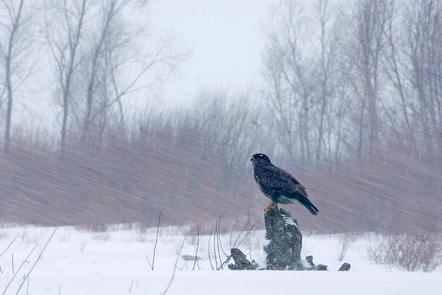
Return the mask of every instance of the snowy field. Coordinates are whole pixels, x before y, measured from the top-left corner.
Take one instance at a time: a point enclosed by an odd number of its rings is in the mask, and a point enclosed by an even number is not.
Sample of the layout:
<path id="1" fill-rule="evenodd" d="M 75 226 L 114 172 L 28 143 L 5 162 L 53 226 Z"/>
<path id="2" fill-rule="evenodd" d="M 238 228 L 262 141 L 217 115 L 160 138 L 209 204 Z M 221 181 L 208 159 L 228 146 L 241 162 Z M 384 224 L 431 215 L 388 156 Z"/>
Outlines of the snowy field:
<path id="1" fill-rule="evenodd" d="M 0 293 L 5 294 L 164 294 L 269 294 L 442 294 L 442 272 L 440 268 L 431 273 L 408 272 L 382 265 L 376 265 L 369 260 L 367 252 L 368 244 L 377 242 L 375 236 L 363 235 L 356 238 L 347 251 L 343 261 L 351 263 L 352 267 L 349 272 L 336 272 L 342 263 L 338 259 L 341 250 L 342 240 L 339 235 L 310 235 L 304 233 L 303 257 L 307 255 L 313 255 L 315 262 L 328 265 L 330 270 L 326 272 L 308 271 L 231 271 L 226 268 L 213 272 L 212 267 L 216 267 L 212 247 L 208 247 L 209 237 L 204 235 L 198 238 L 189 234 L 191 230 L 184 228 L 160 228 L 154 264 L 154 272 L 151 267 L 156 234 L 156 229 L 141 231 L 135 227 L 123 226 L 103 232 L 94 232 L 68 227 L 57 228 L 53 237 L 49 239 L 55 228 L 23 227 L 8 226 L 0 229 Z M 264 261 L 262 247 L 265 242 L 263 230 L 250 233 L 240 248 L 262 266 Z M 220 252 L 223 257 L 222 248 L 227 251 L 230 245 L 238 239 L 238 233 L 220 235 Z M 197 244 L 199 261 L 194 268 L 194 259 L 185 256 L 195 256 Z M 212 266 L 208 258 L 211 251 Z M 47 248 L 42 251 L 48 240 Z M 174 275 L 173 269 L 176 264 L 176 271 Z"/>

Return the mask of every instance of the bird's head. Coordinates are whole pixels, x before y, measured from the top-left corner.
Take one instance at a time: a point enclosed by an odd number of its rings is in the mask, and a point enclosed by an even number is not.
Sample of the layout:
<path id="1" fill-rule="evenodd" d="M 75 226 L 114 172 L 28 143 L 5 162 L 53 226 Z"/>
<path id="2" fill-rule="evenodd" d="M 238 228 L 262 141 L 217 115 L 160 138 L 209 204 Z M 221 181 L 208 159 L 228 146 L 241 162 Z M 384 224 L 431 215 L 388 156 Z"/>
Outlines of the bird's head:
<path id="1" fill-rule="evenodd" d="M 272 164 L 268 156 L 264 154 L 260 153 L 253 154 L 250 161 L 252 162 L 253 166 L 258 166 L 256 165 L 264 166 Z"/>

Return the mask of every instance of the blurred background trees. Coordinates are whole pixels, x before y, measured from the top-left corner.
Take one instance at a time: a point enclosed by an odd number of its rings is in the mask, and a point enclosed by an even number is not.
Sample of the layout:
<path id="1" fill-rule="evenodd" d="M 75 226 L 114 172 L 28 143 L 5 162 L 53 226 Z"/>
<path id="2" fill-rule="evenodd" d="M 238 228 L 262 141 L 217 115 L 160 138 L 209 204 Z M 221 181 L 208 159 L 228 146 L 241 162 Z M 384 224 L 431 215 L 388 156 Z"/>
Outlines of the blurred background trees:
<path id="1" fill-rule="evenodd" d="M 41 53 L 50 64 L 53 81 L 53 111 L 57 116 L 57 126 L 48 126 L 50 135 L 30 126 L 15 126 L 11 111 L 13 98 L 17 90 L 13 83 L 26 83 L 25 74 L 34 75 L 28 60 L 19 61 L 21 52 L 32 51 L 34 44 L 24 36 L 29 32 L 23 28 L 29 17 L 19 11 L 29 11 L 30 1 L 2 2 L 0 99 L 3 145 L 8 148 L 0 156 L 0 217 L 7 222 L 54 224 L 93 224 L 135 222 L 154 225 L 161 210 L 170 224 L 206 221 L 224 212 L 233 217 L 248 210 L 254 216 L 259 215 L 266 202 L 253 183 L 249 161 L 251 153 L 262 152 L 270 154 L 277 164 L 292 172 L 304 182 L 321 211 L 317 218 L 303 216 L 304 228 L 326 231 L 359 230 L 394 231 L 430 230 L 441 229 L 442 153 L 442 5 L 437 1 L 356 0 L 345 4 L 332 0 L 316 0 L 311 2 L 283 1 L 272 11 L 272 21 L 267 28 L 267 48 L 263 55 L 265 83 L 246 93 L 223 89 L 201 89 L 192 107 L 168 110 L 157 107 L 133 112 L 129 98 L 143 100 L 140 90 L 158 86 L 180 63 L 184 55 L 174 49 L 172 39 L 150 40 L 146 25 L 136 25 L 128 19 L 133 10 L 144 10 L 150 5 L 144 1 L 110 0 L 97 2 L 86 0 L 64 0 L 56 3 L 42 1 L 36 18 L 44 34 L 42 42 L 47 50 Z M 292 206 L 297 215 L 305 214 Z"/>

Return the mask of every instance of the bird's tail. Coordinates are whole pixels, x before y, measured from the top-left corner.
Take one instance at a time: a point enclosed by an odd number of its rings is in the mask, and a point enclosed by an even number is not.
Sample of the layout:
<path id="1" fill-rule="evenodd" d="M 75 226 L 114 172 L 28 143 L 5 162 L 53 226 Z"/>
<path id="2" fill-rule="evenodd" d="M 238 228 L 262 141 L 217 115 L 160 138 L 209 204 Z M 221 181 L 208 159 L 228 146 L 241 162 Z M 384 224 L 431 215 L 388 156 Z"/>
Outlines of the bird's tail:
<path id="1" fill-rule="evenodd" d="M 296 198 L 299 202 L 307 208 L 313 215 L 317 215 L 319 211 L 317 208 L 306 196 L 298 195 Z"/>

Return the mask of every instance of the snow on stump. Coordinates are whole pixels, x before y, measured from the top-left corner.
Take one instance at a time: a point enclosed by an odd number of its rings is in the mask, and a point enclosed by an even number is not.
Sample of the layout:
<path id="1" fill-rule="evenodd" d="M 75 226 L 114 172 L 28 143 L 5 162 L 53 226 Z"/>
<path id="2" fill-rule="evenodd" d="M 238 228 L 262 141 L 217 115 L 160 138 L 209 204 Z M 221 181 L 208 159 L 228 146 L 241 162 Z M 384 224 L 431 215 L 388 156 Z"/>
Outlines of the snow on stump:
<path id="1" fill-rule="evenodd" d="M 301 259 L 302 240 L 302 236 L 298 228 L 297 221 L 292 218 L 289 212 L 283 209 L 272 207 L 266 211 L 265 216 L 266 238 L 269 242 L 264 248 L 266 255 L 266 269 L 271 270 L 300 270 L 304 269 Z"/>

